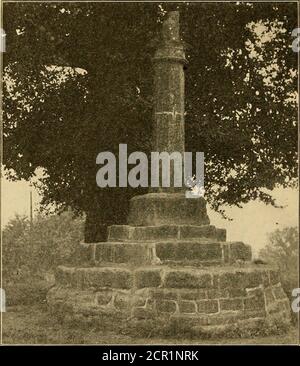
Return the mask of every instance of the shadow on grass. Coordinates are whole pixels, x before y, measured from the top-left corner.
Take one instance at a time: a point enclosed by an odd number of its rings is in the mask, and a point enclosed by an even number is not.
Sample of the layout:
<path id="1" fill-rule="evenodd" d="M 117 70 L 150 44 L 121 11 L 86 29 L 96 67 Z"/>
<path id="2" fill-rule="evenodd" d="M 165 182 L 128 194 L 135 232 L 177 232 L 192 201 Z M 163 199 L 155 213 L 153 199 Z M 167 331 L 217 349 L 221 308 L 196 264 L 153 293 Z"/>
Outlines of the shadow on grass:
<path id="1" fill-rule="evenodd" d="M 63 325 L 57 320 L 49 314 L 46 304 L 39 305 L 23 305 L 8 307 L 7 312 L 3 314 L 3 343 L 6 344 L 147 344 L 145 345 L 154 344 L 298 344 L 298 332 L 295 327 L 291 327 L 285 335 L 279 335 L 273 336 L 252 338 L 218 339 L 203 340 L 199 339 L 169 338 L 168 339 L 156 338 L 154 334 L 148 338 L 135 338 L 131 336 L 123 334 L 118 334 L 93 328 L 93 326 L 83 329 Z"/>

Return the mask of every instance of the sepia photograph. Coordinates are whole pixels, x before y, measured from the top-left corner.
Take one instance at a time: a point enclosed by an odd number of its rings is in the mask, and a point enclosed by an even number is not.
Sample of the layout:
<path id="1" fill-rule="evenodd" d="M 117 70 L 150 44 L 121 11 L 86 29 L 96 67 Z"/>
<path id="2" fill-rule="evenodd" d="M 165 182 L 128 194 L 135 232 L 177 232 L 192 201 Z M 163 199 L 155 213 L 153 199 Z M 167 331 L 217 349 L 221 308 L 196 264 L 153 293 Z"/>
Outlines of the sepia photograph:
<path id="1" fill-rule="evenodd" d="M 186 345 L 299 345 L 299 200 L 298 181 L 299 59 L 300 43 L 299 2 L 293 1 L 3 1 L 1 5 L 1 139 L 1 345 Z M 134 353 L 115 353 L 111 350 L 101 356 L 103 361 L 123 361 L 134 363 L 139 356 Z M 179 353 L 157 354 L 152 360 L 198 360 L 191 350 Z"/>

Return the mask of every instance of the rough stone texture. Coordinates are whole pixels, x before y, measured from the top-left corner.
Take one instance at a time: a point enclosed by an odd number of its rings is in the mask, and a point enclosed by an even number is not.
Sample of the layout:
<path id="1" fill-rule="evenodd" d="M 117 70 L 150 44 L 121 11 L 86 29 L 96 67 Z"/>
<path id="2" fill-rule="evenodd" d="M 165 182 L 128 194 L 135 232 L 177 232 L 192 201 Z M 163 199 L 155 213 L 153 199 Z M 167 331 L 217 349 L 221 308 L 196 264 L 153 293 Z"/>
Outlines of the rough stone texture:
<path id="1" fill-rule="evenodd" d="M 157 264 L 172 263 L 182 265 L 201 265 L 229 263 L 233 263 L 237 260 L 244 261 L 249 261 L 251 258 L 251 247 L 240 242 L 222 242 L 212 239 L 202 238 L 190 240 L 176 239 L 172 240 L 168 239 L 157 241 L 148 241 L 132 242 L 128 241 L 120 242 L 107 242 L 92 244 L 82 244 L 82 250 L 87 251 L 85 258 L 90 257 L 89 263 L 93 265 L 97 263 L 110 263 Z"/>
<path id="2" fill-rule="evenodd" d="M 218 229 L 212 225 L 203 225 L 199 226 L 193 225 L 171 225 L 149 226 L 143 226 L 113 225 L 108 228 L 108 241 L 112 242 L 117 241 L 129 241 L 133 242 L 154 241 L 159 241 L 169 239 L 180 240 L 193 239 L 208 238 L 223 242 L 226 241 L 226 229 Z"/>
<path id="3" fill-rule="evenodd" d="M 114 288 L 122 288 L 127 289 L 132 287 L 133 283 L 133 273 L 124 268 L 112 267 L 107 267 L 103 268 L 99 267 L 77 268 L 71 268 L 60 266 L 57 270 L 56 275 L 56 279 L 57 283 L 64 285 L 71 285 L 77 288 L 81 289 L 94 288 L 96 289 L 105 287 Z"/>
<path id="4" fill-rule="evenodd" d="M 156 256 L 162 260 L 184 260 L 182 259 L 191 260 L 196 260 L 194 259 L 203 260 L 222 260 L 222 249 L 220 243 L 207 243 L 209 244 L 201 243 L 186 242 L 176 241 L 178 242 L 160 243 L 156 244 Z"/>
<path id="5" fill-rule="evenodd" d="M 165 273 L 164 283 L 165 287 L 176 288 L 210 288 L 212 285 L 212 276 L 208 273 L 203 273 L 195 271 L 179 270 L 172 270 Z"/>
<path id="6" fill-rule="evenodd" d="M 204 313 L 206 314 L 215 313 L 219 311 L 219 304 L 217 300 L 200 300 L 202 301 L 197 301 L 197 307 L 198 313 Z"/>
<path id="7" fill-rule="evenodd" d="M 171 225 L 205 225 L 209 224 L 209 220 L 206 209 L 206 202 L 202 197 L 195 199 L 186 199 L 184 194 L 178 193 L 149 193 L 149 194 L 133 197 L 130 202 L 130 208 L 128 221 L 129 225 L 138 226 L 148 226 Z"/>
<path id="8" fill-rule="evenodd" d="M 140 269 L 136 271 L 135 270 L 135 275 L 136 287 L 140 288 L 151 287 L 156 287 L 160 286 L 162 282 L 160 269 Z"/>
<path id="9" fill-rule="evenodd" d="M 149 326 L 157 323 L 167 325 L 179 332 L 193 332 L 205 335 L 222 333 L 223 330 L 250 328 L 259 331 L 260 327 L 269 326 L 276 322 L 280 321 L 284 324 L 288 324 L 290 320 L 290 304 L 279 282 L 273 284 L 275 275 L 273 270 L 265 266 L 246 266 L 242 268 L 231 266 L 227 267 L 199 269 L 195 268 L 178 269 L 167 266 L 150 266 L 143 268 L 132 267 L 127 269 L 119 265 L 108 267 L 73 268 L 60 266 L 56 273 L 56 286 L 48 292 L 48 303 L 51 309 L 56 312 L 60 309 L 60 313 L 67 321 L 70 314 L 72 318 L 80 315 L 82 321 L 88 322 L 100 320 L 105 315 L 113 324 L 118 318 L 119 326 L 126 325 L 126 319 L 130 318 L 136 321 L 150 321 Z M 233 277 L 239 280 L 232 281 Z"/>
<path id="10" fill-rule="evenodd" d="M 244 244 L 245 243 L 239 242 L 235 242 L 237 243 L 230 243 L 229 246 L 229 261 L 240 260 L 248 261 L 251 260 L 251 255 L 252 255 L 251 251 L 251 247 Z"/>

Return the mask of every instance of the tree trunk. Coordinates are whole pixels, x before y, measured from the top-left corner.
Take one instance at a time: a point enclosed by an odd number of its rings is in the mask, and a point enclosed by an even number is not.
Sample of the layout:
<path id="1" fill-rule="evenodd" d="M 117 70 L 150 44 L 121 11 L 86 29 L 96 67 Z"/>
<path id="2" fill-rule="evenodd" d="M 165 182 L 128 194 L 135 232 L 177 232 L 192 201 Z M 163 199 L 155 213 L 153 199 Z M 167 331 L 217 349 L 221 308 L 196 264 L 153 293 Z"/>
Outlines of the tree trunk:
<path id="1" fill-rule="evenodd" d="M 101 218 L 101 215 L 98 215 L 94 212 L 88 212 L 86 216 L 85 226 L 84 233 L 84 239 L 86 243 L 97 242 L 102 242 L 107 240 L 107 235 L 108 223 L 103 222 L 103 218 Z"/>
<path id="2" fill-rule="evenodd" d="M 107 191 L 105 195 L 103 193 L 100 198 L 96 196 L 95 199 L 100 204 L 95 207 L 91 207 L 86 213 L 86 218 L 84 234 L 84 238 L 86 243 L 107 241 L 108 233 L 108 226 L 113 225 L 123 225 L 127 223 L 129 203 L 130 196 L 128 194 L 125 189 L 121 191 L 113 187 L 111 190 Z"/>

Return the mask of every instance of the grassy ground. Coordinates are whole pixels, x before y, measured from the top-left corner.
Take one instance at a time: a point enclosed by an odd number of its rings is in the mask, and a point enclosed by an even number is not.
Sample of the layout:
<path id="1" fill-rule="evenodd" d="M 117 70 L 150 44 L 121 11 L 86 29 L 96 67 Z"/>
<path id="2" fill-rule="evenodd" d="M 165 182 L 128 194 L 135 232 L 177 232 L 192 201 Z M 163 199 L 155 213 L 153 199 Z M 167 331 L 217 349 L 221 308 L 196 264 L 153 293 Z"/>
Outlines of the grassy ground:
<path id="1" fill-rule="evenodd" d="M 46 304 L 43 305 L 24 305 L 9 307 L 3 315 L 3 343 L 6 344 L 148 344 L 243 344 L 298 344 L 298 336 L 296 328 L 291 328 L 287 334 L 253 339 L 217 339 L 206 341 L 199 339 L 161 339 L 153 337 L 151 338 L 134 338 L 127 335 L 115 334 L 111 332 L 103 332 L 91 328 L 83 330 L 64 326 L 48 314 Z"/>

